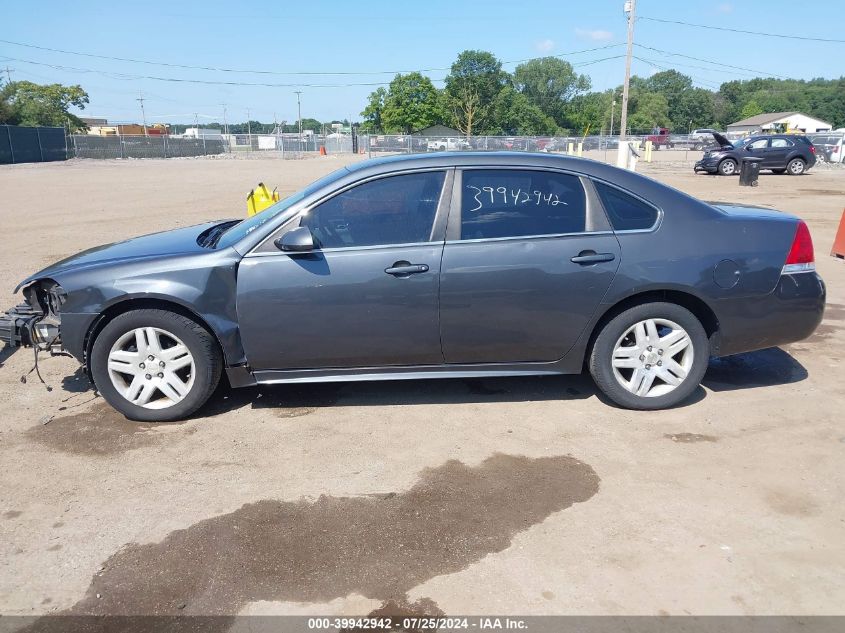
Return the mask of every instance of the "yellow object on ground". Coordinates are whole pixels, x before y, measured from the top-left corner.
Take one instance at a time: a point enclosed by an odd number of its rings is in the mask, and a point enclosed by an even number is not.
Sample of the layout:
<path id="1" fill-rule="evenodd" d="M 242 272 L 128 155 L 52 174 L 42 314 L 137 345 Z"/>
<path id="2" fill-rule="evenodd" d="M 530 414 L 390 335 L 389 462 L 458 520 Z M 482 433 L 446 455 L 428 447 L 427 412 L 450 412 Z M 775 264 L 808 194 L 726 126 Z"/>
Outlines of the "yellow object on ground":
<path id="1" fill-rule="evenodd" d="M 275 189 L 271 192 L 262 182 L 257 187 L 248 194 L 247 199 L 247 207 L 248 217 L 254 216 L 280 200 L 280 195 Z"/>

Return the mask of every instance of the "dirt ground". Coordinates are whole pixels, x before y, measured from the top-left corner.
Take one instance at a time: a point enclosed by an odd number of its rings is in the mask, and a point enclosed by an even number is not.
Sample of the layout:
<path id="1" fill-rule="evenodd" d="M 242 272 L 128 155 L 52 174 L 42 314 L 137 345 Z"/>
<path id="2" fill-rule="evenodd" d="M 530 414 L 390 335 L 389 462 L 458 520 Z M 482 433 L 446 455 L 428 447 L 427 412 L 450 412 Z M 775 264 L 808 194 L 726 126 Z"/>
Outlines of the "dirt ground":
<path id="1" fill-rule="evenodd" d="M 845 171 L 817 169 L 802 177 L 762 175 L 759 188 L 739 188 L 736 179 L 692 175 L 691 167 L 662 160 L 640 170 L 703 199 L 746 202 L 780 208 L 806 219 L 815 240 L 817 264 L 829 290 L 825 321 L 813 337 L 797 344 L 712 362 L 702 388 L 686 406 L 662 412 L 624 412 L 601 401 L 588 377 L 390 382 L 220 391 L 196 419 L 166 426 L 128 423 L 96 397 L 71 358 L 49 359 L 41 366 L 50 391 L 30 374 L 32 353 L 0 351 L 0 613 L 227 613 L 366 614 L 391 601 L 449 614 L 842 614 L 845 603 L 845 431 L 841 417 L 845 411 L 845 262 L 828 256 L 845 200 Z M 89 161 L 0 167 L 0 306 L 14 305 L 13 288 L 22 277 L 78 250 L 142 233 L 244 214 L 246 192 L 260 180 L 286 194 L 356 157 L 325 157 L 304 160 L 228 159 Z"/>

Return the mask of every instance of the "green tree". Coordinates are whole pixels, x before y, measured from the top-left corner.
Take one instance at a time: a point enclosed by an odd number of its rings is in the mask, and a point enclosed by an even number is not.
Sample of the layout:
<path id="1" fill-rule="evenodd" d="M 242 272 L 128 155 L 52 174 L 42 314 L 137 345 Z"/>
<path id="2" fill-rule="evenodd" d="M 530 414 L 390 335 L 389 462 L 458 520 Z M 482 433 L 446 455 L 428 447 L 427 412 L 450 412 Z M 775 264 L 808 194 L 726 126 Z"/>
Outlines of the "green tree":
<path id="1" fill-rule="evenodd" d="M 388 132 L 399 132 L 408 133 L 429 126 L 442 120 L 442 116 L 438 94 L 430 79 L 417 72 L 413 72 L 405 75 L 398 74 L 389 85 L 384 101 L 381 116 L 383 129 Z"/>
<path id="2" fill-rule="evenodd" d="M 493 134 L 518 135 L 544 135 L 553 134 L 557 128 L 555 120 L 548 116 L 537 106 L 530 102 L 528 98 L 511 86 L 505 86 L 494 99 L 493 108 L 493 117 L 496 123 L 495 127 L 490 130 Z"/>
<path id="3" fill-rule="evenodd" d="M 6 93 L 3 87 L 3 82 L 0 78 L 0 124 L 9 123 L 12 115 L 12 110 L 7 98 Z"/>
<path id="4" fill-rule="evenodd" d="M 367 105 L 360 114 L 365 118 L 361 128 L 363 132 L 371 133 L 383 131 L 382 114 L 387 91 L 384 87 L 380 87 L 369 95 Z"/>
<path id="5" fill-rule="evenodd" d="M 764 113 L 763 109 L 756 101 L 752 99 L 745 104 L 740 112 L 740 118 L 744 119 L 748 118 Z"/>
<path id="6" fill-rule="evenodd" d="M 591 85 L 589 77 L 576 74 L 570 63 L 555 57 L 546 57 L 532 60 L 516 66 L 513 77 L 514 86 L 545 114 L 553 119 L 559 124 L 563 124 L 566 103 L 577 95 L 587 92 Z"/>
<path id="7" fill-rule="evenodd" d="M 669 125 L 669 107 L 667 98 L 661 93 L 639 91 L 628 99 L 631 110 L 628 120 L 628 126 L 632 133 L 650 132 L 656 125 L 661 127 Z"/>
<path id="8" fill-rule="evenodd" d="M 676 132 L 685 131 L 689 128 L 712 127 L 716 122 L 715 112 L 714 95 L 711 91 L 700 88 L 691 88 L 682 92 L 675 104 L 674 114 L 670 108 L 670 116 L 672 120 L 673 128 Z"/>
<path id="9" fill-rule="evenodd" d="M 26 81 L 6 83 L 0 92 L 0 102 L 5 102 L 10 113 L 6 115 L 9 123 L 25 126 L 63 126 L 67 124 L 73 131 L 85 129 L 85 124 L 76 116 L 68 112 L 71 107 L 83 109 L 89 101 L 88 95 L 79 85 L 67 86 L 56 84 L 41 85 Z"/>
<path id="10" fill-rule="evenodd" d="M 455 127 L 468 136 L 484 132 L 495 127 L 493 116 L 493 104 L 496 97 L 509 78 L 502 70 L 500 61 L 488 51 L 466 50 L 461 53 L 451 67 L 450 73 L 446 78 L 445 91 L 449 110 Z"/>

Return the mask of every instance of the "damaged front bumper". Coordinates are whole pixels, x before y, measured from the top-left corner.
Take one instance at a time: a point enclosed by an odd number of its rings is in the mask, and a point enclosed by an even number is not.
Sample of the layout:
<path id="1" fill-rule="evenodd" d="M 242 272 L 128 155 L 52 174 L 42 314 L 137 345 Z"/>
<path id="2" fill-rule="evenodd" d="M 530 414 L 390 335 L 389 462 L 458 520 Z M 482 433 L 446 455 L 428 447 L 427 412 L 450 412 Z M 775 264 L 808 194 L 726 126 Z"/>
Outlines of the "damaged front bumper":
<path id="1" fill-rule="evenodd" d="M 52 314 L 47 314 L 35 309 L 27 303 L 22 303 L 0 315 L 0 341 L 10 348 L 25 347 L 34 347 L 41 351 L 49 352 L 53 354 L 63 352 L 60 334 L 60 320 Z"/>
<path id="2" fill-rule="evenodd" d="M 10 347 L 29 347 L 33 345 L 34 325 L 42 314 L 33 310 L 28 304 L 20 304 L 0 316 L 0 340 Z"/>

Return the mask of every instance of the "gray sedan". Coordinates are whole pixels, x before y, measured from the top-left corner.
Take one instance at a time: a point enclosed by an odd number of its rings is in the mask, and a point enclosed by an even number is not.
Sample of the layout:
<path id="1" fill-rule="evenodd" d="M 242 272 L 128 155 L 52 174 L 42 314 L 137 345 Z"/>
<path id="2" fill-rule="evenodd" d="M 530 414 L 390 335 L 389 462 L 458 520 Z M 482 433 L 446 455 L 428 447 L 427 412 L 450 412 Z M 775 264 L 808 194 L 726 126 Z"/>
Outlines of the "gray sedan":
<path id="1" fill-rule="evenodd" d="M 461 152 L 377 159 L 339 170 L 248 220 L 217 222 L 141 237 L 83 252 L 53 265 L 21 282 L 25 301 L 0 319 L 0 335 L 8 345 L 35 346 L 37 351 L 72 354 L 84 365 L 102 396 L 129 419 L 167 421 L 191 415 L 208 399 L 224 373 L 233 387 L 277 383 L 568 374 L 589 370 L 606 397 L 624 408 L 655 409 L 677 405 L 697 388 L 711 358 L 797 341 L 810 335 L 822 319 L 826 289 L 815 271 L 812 242 L 806 225 L 795 217 L 765 209 L 707 204 L 645 177 L 590 160 L 542 154 Z"/>

